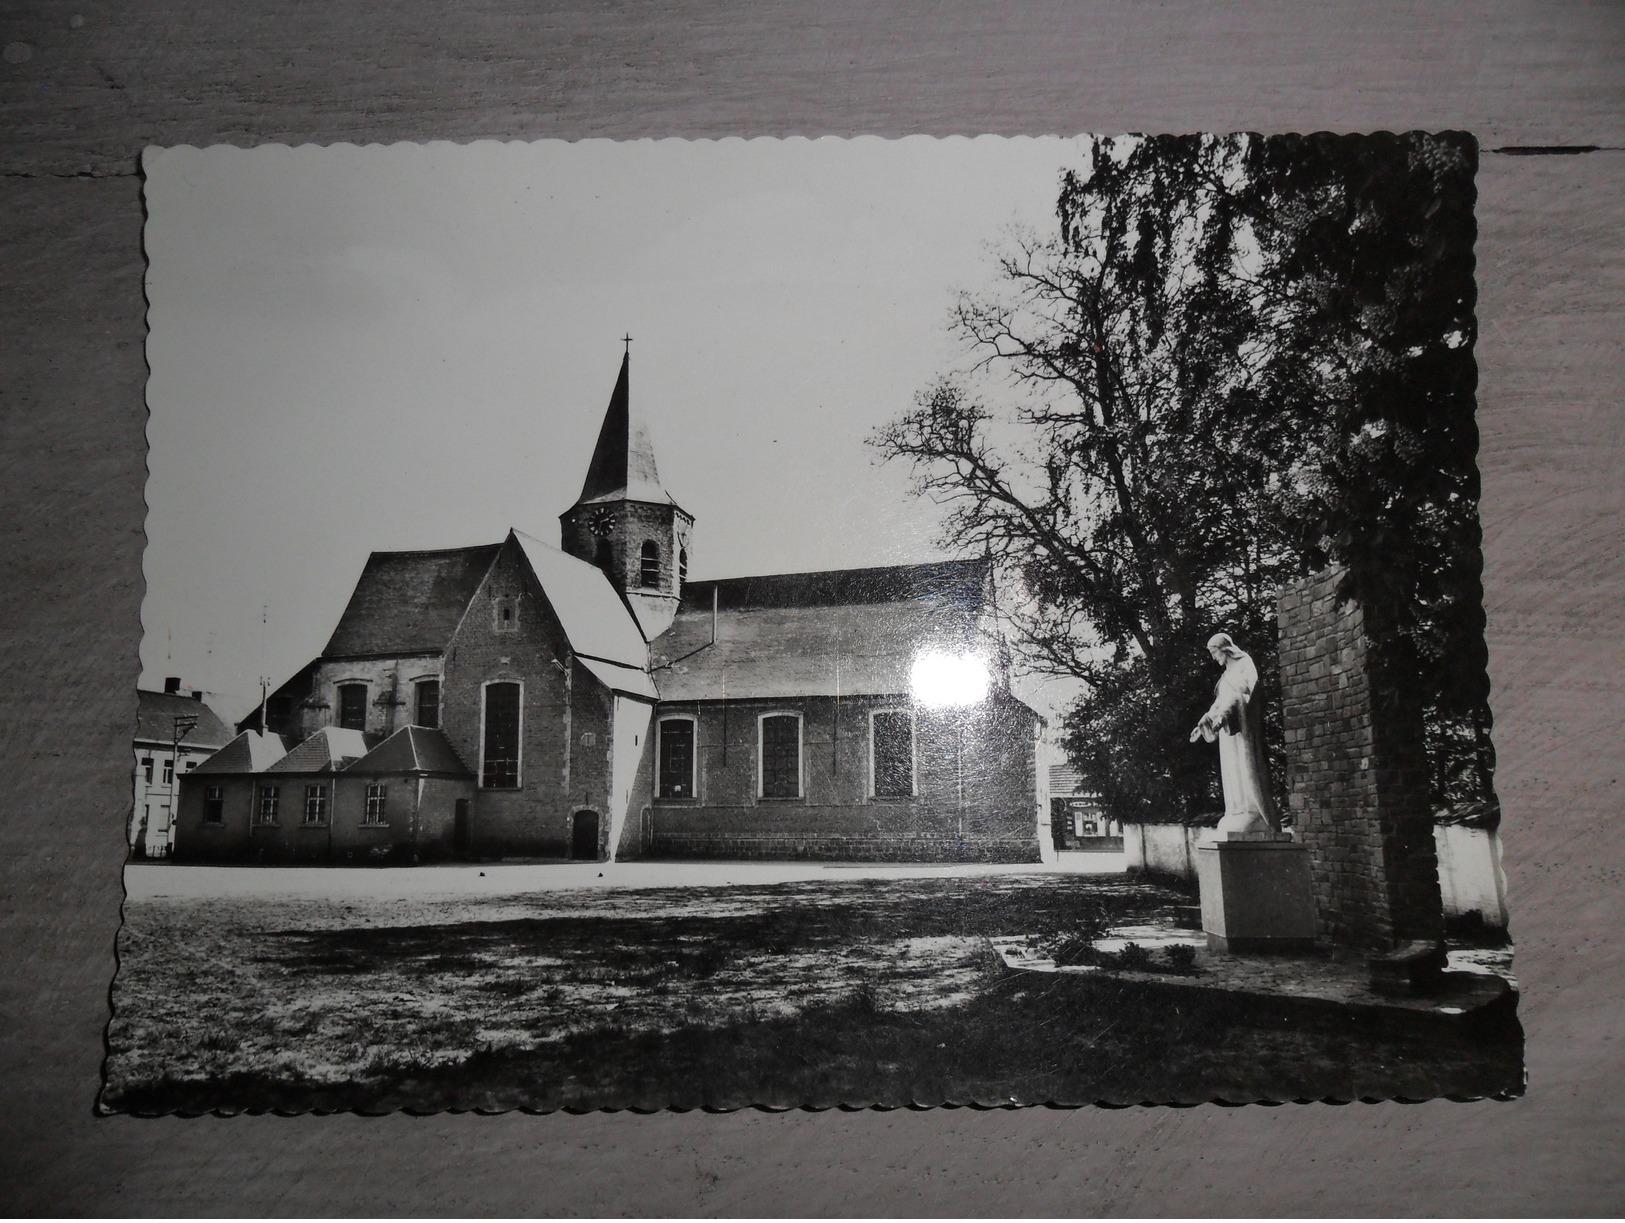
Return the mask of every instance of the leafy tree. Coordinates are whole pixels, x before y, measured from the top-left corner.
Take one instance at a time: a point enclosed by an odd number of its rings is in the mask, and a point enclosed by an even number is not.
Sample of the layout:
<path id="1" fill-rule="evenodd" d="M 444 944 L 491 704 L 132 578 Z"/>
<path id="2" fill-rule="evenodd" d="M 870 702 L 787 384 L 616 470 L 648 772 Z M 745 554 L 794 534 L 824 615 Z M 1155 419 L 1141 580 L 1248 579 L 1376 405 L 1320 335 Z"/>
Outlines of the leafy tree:
<path id="1" fill-rule="evenodd" d="M 1380 639 L 1398 716 L 1481 716 L 1483 656 L 1459 652 L 1468 639 L 1479 641 L 1472 422 L 1471 141 L 1402 137 L 1098 139 L 1085 168 L 1063 174 L 1054 233 L 1015 235 L 999 257 L 998 291 L 957 301 L 951 324 L 976 359 L 968 375 L 940 381 L 871 439 L 884 457 L 912 463 L 918 492 L 946 504 L 945 543 L 993 556 L 1023 595 L 1009 607 L 1012 639 L 1028 665 L 1087 683 L 1065 726 L 1067 750 L 1119 818 L 1192 816 L 1217 805 L 1212 759 L 1185 740 L 1215 680 L 1202 647 L 1211 632 L 1227 628 L 1255 655 L 1267 685 L 1275 678 L 1274 594 L 1283 581 L 1338 559 Z M 1266 716 L 1275 772 L 1281 773 L 1278 692 L 1265 686 Z M 1460 735 L 1445 754 L 1459 774 Z"/>

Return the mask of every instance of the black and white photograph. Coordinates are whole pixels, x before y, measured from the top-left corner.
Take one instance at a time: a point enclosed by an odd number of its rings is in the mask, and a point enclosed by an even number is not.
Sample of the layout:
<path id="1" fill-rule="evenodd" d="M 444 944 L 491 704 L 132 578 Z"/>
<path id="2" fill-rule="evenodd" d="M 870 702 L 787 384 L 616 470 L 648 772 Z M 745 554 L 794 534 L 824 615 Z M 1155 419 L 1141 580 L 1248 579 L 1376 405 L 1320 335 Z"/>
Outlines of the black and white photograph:
<path id="1" fill-rule="evenodd" d="M 1484 633 L 1474 344 L 1477 141 L 1453 132 L 762 139 L 148 148 L 144 160 L 149 445 L 141 661 L 123 909 L 99 1111 L 132 1114 L 1097 1105 L 1510 1099 L 1525 1090 Z"/>

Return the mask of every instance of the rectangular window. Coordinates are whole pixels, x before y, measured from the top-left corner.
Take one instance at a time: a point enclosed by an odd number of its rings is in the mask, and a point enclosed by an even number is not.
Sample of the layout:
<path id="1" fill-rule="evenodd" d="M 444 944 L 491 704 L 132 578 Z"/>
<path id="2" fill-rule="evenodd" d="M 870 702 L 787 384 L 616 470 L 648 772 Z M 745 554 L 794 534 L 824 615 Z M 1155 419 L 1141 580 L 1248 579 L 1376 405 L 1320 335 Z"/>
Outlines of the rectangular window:
<path id="1" fill-rule="evenodd" d="M 320 825 L 326 823 L 328 798 L 326 785 L 313 783 L 306 786 L 305 797 L 304 824 L 309 825 Z"/>
<path id="2" fill-rule="evenodd" d="M 343 684 L 338 687 L 339 716 L 338 725 L 346 729 L 365 730 L 366 718 L 367 686 L 363 684 Z"/>
<path id="3" fill-rule="evenodd" d="M 266 825 L 274 825 L 278 823 L 280 794 L 278 786 L 261 786 L 259 792 L 259 805 L 257 822 Z"/>
<path id="4" fill-rule="evenodd" d="M 142 763 L 143 773 L 145 784 L 152 785 L 154 774 L 154 764 L 153 757 L 144 757 Z"/>
<path id="5" fill-rule="evenodd" d="M 878 797 L 896 797 L 911 796 L 914 792 L 914 739 L 912 714 L 905 710 L 883 710 L 873 712 L 871 722 L 872 794 Z"/>
<path id="6" fill-rule="evenodd" d="M 166 786 L 171 785 L 174 779 L 174 763 L 173 759 L 165 759 L 163 765 L 162 784 Z"/>
<path id="7" fill-rule="evenodd" d="M 205 792 L 204 821 L 213 824 L 223 823 L 224 805 L 224 795 L 222 786 L 207 786 Z"/>
<path id="8" fill-rule="evenodd" d="M 365 800 L 366 804 L 363 822 L 365 826 L 387 826 L 387 785 L 379 783 L 367 785 Z"/>
<path id="9" fill-rule="evenodd" d="M 440 692 L 440 681 L 436 679 L 425 679 L 417 682 L 415 686 L 415 725 L 426 728 L 438 728 L 439 722 Z"/>
<path id="10" fill-rule="evenodd" d="M 694 798 L 695 722 L 690 718 L 662 720 L 659 725 L 658 797 L 670 799 Z"/>
<path id="11" fill-rule="evenodd" d="M 520 705 L 521 687 L 519 683 L 499 682 L 486 685 L 484 701 L 484 726 L 481 783 L 485 788 L 517 788 L 520 784 Z"/>
<path id="12" fill-rule="evenodd" d="M 764 798 L 801 798 L 801 719 L 797 714 L 764 716 L 760 721 L 760 796 Z"/>

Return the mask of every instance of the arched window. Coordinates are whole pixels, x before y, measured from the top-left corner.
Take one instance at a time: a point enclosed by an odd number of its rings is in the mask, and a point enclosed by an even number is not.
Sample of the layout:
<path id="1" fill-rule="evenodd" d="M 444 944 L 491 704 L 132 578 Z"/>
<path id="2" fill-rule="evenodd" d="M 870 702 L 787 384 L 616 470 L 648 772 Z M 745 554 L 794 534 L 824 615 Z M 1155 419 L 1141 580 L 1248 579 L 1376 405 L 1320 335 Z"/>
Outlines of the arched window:
<path id="1" fill-rule="evenodd" d="M 679 557 L 678 572 L 679 584 L 686 582 L 688 566 L 688 559 L 686 548 L 679 550 Z"/>
<path id="2" fill-rule="evenodd" d="M 660 584 L 660 557 L 658 544 L 650 539 L 641 546 L 640 583 L 644 588 L 658 588 Z"/>
<path id="3" fill-rule="evenodd" d="M 758 720 L 758 796 L 762 798 L 802 798 L 801 758 L 801 717 L 795 713 L 762 714 Z"/>
<path id="4" fill-rule="evenodd" d="M 521 684 L 514 682 L 492 681 L 484 686 L 481 783 L 484 788 L 511 789 L 520 787 L 522 701 Z"/>
<path id="5" fill-rule="evenodd" d="M 414 724 L 421 727 L 434 729 L 439 727 L 440 683 L 439 678 L 426 678 L 414 682 Z"/>
<path id="6" fill-rule="evenodd" d="M 666 799 L 693 799 L 696 793 L 695 776 L 695 719 L 687 716 L 663 717 L 658 724 L 657 796 Z"/>
<path id="7" fill-rule="evenodd" d="M 337 686 L 339 710 L 338 724 L 342 729 L 366 730 L 366 709 L 368 690 L 366 683 L 344 683 Z"/>

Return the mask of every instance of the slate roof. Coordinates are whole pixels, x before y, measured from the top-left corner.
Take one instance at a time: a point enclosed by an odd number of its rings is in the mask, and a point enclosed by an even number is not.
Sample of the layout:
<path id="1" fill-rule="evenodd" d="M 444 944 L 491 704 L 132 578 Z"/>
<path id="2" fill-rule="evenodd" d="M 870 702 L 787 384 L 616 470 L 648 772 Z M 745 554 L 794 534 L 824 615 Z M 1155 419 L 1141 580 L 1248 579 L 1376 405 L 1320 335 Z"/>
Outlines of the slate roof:
<path id="1" fill-rule="evenodd" d="M 501 548 L 500 544 L 432 551 L 371 553 L 349 602 L 322 654 L 326 659 L 436 652 L 444 650 L 470 601 Z"/>
<path id="2" fill-rule="evenodd" d="M 289 744 L 281 736 L 248 730 L 240 733 L 221 749 L 199 764 L 192 774 L 252 774 L 266 771 L 286 755 Z"/>
<path id="3" fill-rule="evenodd" d="M 469 776 L 469 771 L 441 730 L 408 725 L 392 734 L 365 756 L 348 766 L 345 772 L 369 775 L 419 773 L 432 773 Z"/>
<path id="4" fill-rule="evenodd" d="M 378 739 L 357 730 L 329 726 L 321 728 L 264 771 L 278 773 L 315 774 L 341 771 L 367 754 Z"/>
<path id="5" fill-rule="evenodd" d="M 641 670 L 648 664 L 647 643 L 628 606 L 601 569 L 514 530 L 509 537 L 517 541 L 576 654 L 606 660 Z"/>
<path id="6" fill-rule="evenodd" d="M 215 712 L 200 700 L 187 696 L 138 689 L 138 722 L 134 740 L 168 745 L 173 742 L 174 718 L 180 716 L 197 718 L 197 724 L 180 740 L 181 746 L 202 749 L 216 749 L 226 745 L 232 737 L 232 730 Z"/>
<path id="7" fill-rule="evenodd" d="M 1069 764 L 1050 765 L 1049 774 L 1049 782 L 1050 792 L 1053 797 L 1099 797 L 1092 792 L 1084 789 L 1082 780 L 1077 770 Z"/>
<path id="8" fill-rule="evenodd" d="M 915 655 L 933 645 L 956 650 L 975 641 L 985 604 L 987 565 L 976 561 L 760 577 L 689 583 L 673 626 L 655 642 L 655 680 L 664 701 L 907 694 Z M 716 643 L 711 645 L 713 589 L 717 597 Z"/>
<path id="9" fill-rule="evenodd" d="M 590 504 L 626 499 L 663 504 L 676 504 L 663 487 L 656 467 L 652 443 L 642 421 L 634 417 L 629 405 L 629 352 L 623 360 L 577 504 Z"/>
<path id="10" fill-rule="evenodd" d="M 895 566 L 785 574 L 685 582 L 680 609 L 710 611 L 715 590 L 719 608 L 797 608 L 932 599 L 943 603 L 973 605 L 979 611 L 986 602 L 991 569 L 989 561 L 973 559 Z"/>

